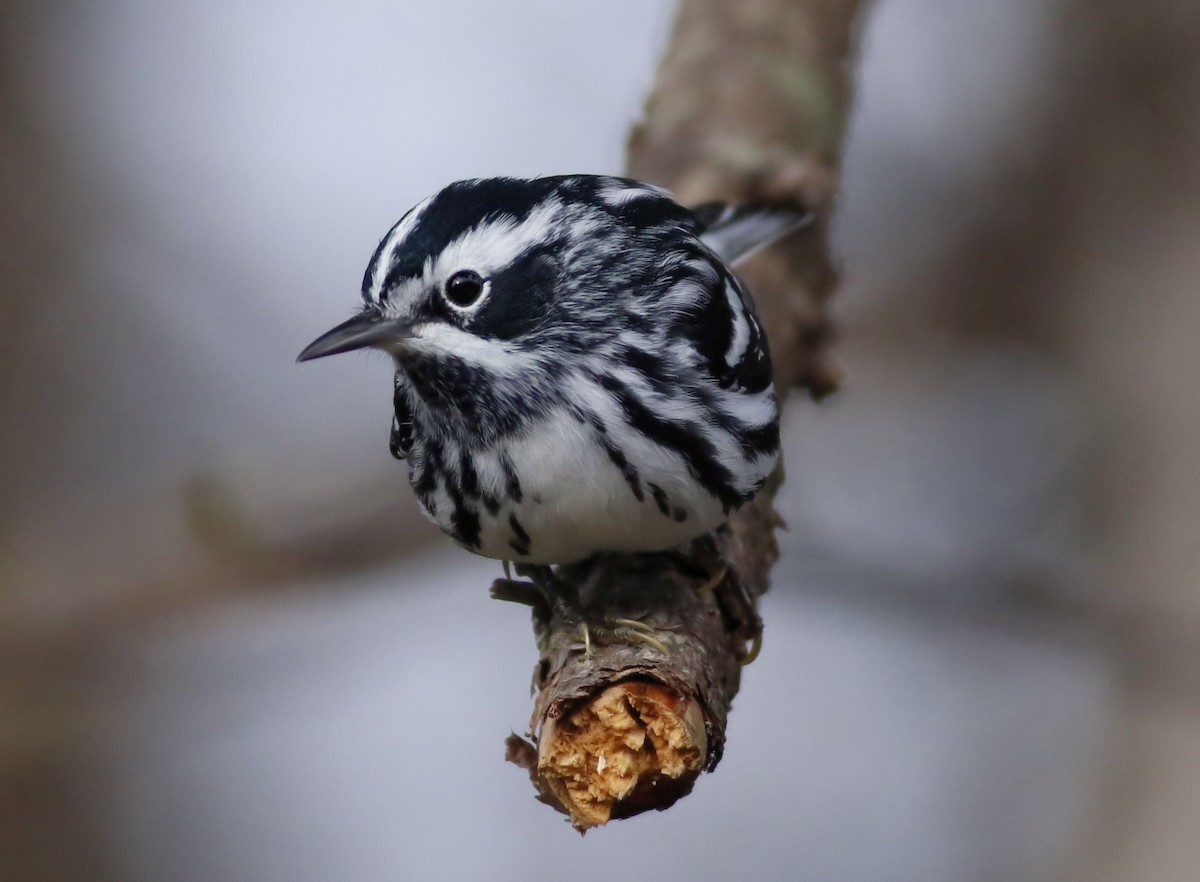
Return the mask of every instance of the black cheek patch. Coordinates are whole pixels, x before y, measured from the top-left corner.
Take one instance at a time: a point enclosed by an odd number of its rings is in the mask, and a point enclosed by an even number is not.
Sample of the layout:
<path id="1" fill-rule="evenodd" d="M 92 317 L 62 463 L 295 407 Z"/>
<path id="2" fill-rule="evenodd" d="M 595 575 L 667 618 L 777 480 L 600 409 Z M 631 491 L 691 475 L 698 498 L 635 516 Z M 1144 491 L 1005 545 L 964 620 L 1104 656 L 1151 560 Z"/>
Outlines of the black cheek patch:
<path id="1" fill-rule="evenodd" d="M 470 320 L 470 330 L 481 337 L 507 340 L 514 339 L 560 319 L 555 293 L 560 281 L 561 264 L 549 251 L 549 247 L 543 246 L 529 251 L 503 270 L 493 275 L 490 280 L 491 290 L 484 303 Z"/>

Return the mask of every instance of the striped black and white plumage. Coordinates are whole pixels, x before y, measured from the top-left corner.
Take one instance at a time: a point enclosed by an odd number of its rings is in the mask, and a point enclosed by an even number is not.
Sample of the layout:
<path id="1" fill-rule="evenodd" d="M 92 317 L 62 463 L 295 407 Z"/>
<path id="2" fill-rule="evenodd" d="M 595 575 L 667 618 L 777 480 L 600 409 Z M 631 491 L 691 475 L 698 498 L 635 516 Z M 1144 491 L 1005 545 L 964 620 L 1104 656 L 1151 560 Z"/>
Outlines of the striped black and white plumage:
<path id="1" fill-rule="evenodd" d="M 622 178 L 576 175 L 530 179 L 498 178 L 456 182 L 414 207 L 384 237 L 364 274 L 362 312 L 309 345 L 300 360 L 371 346 L 390 352 L 396 363 L 391 451 L 407 461 L 411 483 L 426 514 L 464 547 L 490 557 L 532 563 L 571 563 L 597 552 L 660 550 L 701 535 L 755 495 L 776 463 L 779 441 L 778 412 L 766 339 L 749 297 L 729 265 L 803 223 L 804 215 L 789 209 L 682 208 L 659 188 Z"/>

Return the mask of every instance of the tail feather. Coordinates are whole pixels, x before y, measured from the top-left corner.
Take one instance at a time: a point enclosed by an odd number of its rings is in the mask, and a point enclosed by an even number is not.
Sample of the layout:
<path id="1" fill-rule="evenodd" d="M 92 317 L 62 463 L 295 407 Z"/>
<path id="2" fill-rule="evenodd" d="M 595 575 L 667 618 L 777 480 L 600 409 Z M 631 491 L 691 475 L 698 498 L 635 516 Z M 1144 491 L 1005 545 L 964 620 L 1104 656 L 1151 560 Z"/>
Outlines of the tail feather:
<path id="1" fill-rule="evenodd" d="M 701 224 L 700 239 L 727 264 L 735 265 L 788 234 L 809 225 L 812 214 L 797 207 L 761 205 L 729 206 L 719 203 L 705 203 L 692 210 Z"/>

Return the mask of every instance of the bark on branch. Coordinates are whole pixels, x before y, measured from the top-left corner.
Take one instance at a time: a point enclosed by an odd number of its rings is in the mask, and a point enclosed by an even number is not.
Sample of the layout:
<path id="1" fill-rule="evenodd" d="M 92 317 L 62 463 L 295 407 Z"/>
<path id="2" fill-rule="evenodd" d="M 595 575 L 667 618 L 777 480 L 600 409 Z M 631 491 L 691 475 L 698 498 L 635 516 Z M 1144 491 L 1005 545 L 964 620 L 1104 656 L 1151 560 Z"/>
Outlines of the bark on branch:
<path id="1" fill-rule="evenodd" d="M 726 719 L 745 662 L 755 654 L 761 629 L 755 602 L 766 591 L 778 551 L 774 532 L 781 524 L 772 503 L 783 478 L 780 468 L 759 497 L 715 532 L 669 553 L 599 557 L 537 578 L 538 584 L 498 580 L 493 595 L 531 604 L 539 651 L 530 742 L 510 736 L 507 757 L 529 771 L 540 799 L 566 812 L 579 830 L 652 809 L 663 809 L 690 791 L 700 772 L 714 768 L 724 749 Z M 836 385 L 836 372 L 828 360 L 829 326 L 823 308 L 837 281 L 826 239 L 826 223 L 837 184 L 837 162 L 851 91 L 849 69 L 861 0 L 683 0 L 642 121 L 635 127 L 628 145 L 628 175 L 667 186 L 687 205 L 705 201 L 794 203 L 816 212 L 818 224 L 756 258 L 744 271 L 770 338 L 780 399 L 797 386 L 820 398 Z"/>

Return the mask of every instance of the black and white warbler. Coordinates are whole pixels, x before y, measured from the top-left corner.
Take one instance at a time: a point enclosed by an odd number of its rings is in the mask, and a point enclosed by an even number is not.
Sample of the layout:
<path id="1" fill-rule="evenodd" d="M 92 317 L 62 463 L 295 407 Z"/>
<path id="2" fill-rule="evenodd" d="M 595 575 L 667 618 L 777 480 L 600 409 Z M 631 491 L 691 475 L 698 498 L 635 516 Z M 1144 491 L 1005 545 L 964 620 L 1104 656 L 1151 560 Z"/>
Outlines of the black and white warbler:
<path id="1" fill-rule="evenodd" d="M 714 203 L 689 211 L 658 187 L 619 177 L 573 175 L 528 179 L 501 178 L 458 181 L 415 206 L 383 237 L 364 275 L 362 312 L 315 340 L 299 357 L 301 361 L 367 347 L 383 349 L 396 360 L 391 452 L 407 462 L 410 480 L 425 514 L 464 547 L 489 557 L 535 564 L 572 563 L 596 553 L 662 550 L 709 531 L 758 492 L 778 459 L 778 412 L 766 339 L 750 299 L 729 266 L 806 222 L 804 213 L 784 208 L 730 208 Z"/>

